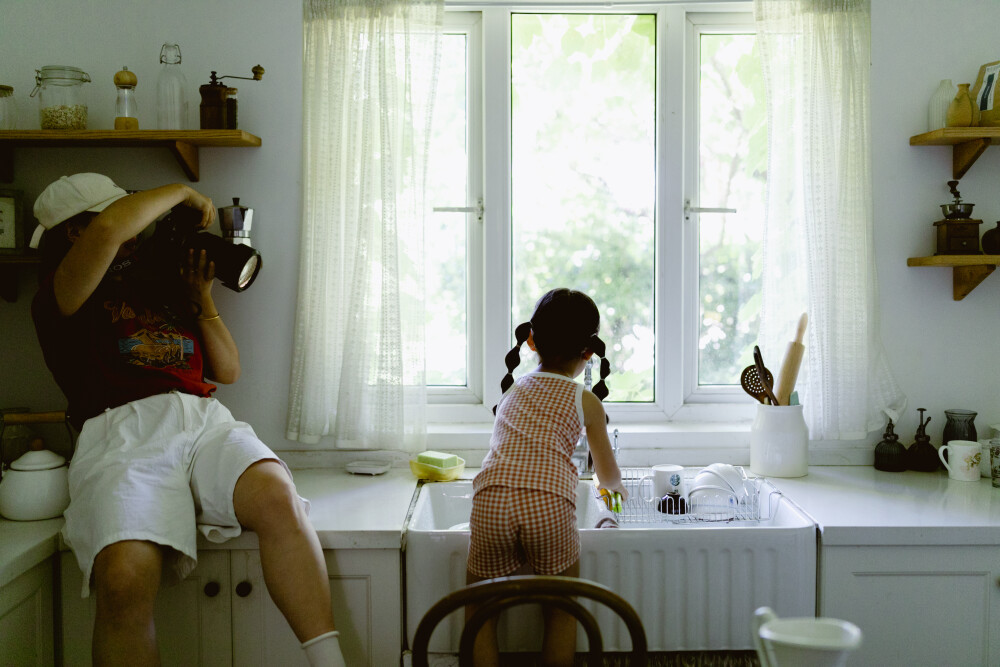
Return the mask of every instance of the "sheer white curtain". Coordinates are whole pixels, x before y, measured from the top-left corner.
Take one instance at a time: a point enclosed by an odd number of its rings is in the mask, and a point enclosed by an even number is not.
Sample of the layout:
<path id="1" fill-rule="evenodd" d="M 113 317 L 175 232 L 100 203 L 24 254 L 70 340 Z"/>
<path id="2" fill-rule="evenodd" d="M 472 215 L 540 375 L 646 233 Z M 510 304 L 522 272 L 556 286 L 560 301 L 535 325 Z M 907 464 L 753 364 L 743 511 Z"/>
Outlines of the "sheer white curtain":
<path id="1" fill-rule="evenodd" d="M 797 386 L 813 440 L 856 440 L 884 426 L 887 414 L 897 421 L 906 400 L 888 368 L 881 341 L 872 229 L 870 98 L 870 9 L 868 0 L 754 0 L 754 12 L 768 102 L 769 152 L 767 213 L 764 244 L 761 341 L 767 357 L 780 360 L 802 312 L 809 312 L 805 359 Z"/>
<path id="2" fill-rule="evenodd" d="M 431 107 L 438 66 L 444 0 L 306 0 L 304 6 L 304 160 L 302 248 L 287 431 L 288 438 L 312 444 L 329 435 L 335 448 L 420 450 L 425 436 L 423 193 Z"/>

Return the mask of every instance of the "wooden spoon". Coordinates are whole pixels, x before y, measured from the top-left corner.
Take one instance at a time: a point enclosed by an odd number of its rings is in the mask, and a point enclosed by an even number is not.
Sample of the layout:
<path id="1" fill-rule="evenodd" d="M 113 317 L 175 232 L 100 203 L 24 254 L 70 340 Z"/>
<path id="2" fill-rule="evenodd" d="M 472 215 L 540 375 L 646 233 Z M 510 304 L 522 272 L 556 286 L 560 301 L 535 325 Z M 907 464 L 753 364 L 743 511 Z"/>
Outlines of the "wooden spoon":
<path id="1" fill-rule="evenodd" d="M 779 405 L 778 401 L 773 392 L 771 386 L 773 382 L 773 376 L 764 366 L 759 346 L 754 345 L 754 357 L 758 375 L 763 379 L 770 378 L 769 380 L 762 382 L 763 387 L 771 405 Z"/>
<path id="2" fill-rule="evenodd" d="M 741 385 L 746 392 L 760 402 L 766 404 L 767 394 L 764 388 L 764 384 L 761 377 L 758 373 L 756 365 L 750 365 L 745 368 L 741 375 Z M 769 383 L 773 381 L 771 373 L 765 368 L 765 375 L 764 379 Z"/>

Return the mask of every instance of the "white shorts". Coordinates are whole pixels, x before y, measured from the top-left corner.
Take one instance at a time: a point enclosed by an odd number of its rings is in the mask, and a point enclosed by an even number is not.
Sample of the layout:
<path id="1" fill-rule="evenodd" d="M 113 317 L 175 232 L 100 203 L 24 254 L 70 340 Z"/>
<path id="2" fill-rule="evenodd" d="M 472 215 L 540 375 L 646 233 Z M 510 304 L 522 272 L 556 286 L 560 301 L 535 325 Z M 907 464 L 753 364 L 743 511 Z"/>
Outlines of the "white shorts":
<path id="1" fill-rule="evenodd" d="M 223 542 L 242 533 L 233 505 L 233 494 L 238 479 L 252 463 L 270 458 L 284 464 L 257 436 L 247 423 L 235 421 L 228 409 L 216 400 L 174 392 L 136 400 L 85 421 L 69 468 L 70 504 L 64 515 L 63 539 L 74 552 L 84 577 L 82 597 L 88 597 L 94 558 L 106 546 L 124 540 L 146 540 L 172 548 L 165 561 L 165 571 L 182 580 L 197 564 L 197 531 L 213 542 Z M 310 503 L 302 499 L 307 511 Z"/>

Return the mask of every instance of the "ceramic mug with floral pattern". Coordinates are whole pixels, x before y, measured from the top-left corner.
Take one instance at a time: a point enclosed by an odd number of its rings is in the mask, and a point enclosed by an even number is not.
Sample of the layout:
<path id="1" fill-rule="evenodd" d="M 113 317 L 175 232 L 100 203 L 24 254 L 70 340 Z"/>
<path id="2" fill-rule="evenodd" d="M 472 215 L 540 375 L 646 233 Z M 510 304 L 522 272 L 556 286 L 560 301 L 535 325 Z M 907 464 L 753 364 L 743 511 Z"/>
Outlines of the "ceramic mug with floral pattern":
<path id="1" fill-rule="evenodd" d="M 982 447 L 978 441 L 953 440 L 937 450 L 939 457 L 948 471 L 949 478 L 962 481 L 978 481 L 980 477 L 980 462 L 982 458 Z M 944 451 L 949 451 L 949 460 L 944 459 Z"/>

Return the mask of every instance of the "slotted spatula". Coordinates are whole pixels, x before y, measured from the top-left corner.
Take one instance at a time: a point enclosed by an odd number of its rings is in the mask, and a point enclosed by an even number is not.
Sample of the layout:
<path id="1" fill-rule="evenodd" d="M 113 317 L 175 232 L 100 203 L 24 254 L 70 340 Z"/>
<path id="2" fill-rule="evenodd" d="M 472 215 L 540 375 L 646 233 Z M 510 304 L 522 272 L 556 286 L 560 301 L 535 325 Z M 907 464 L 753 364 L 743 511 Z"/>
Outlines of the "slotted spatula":
<path id="1" fill-rule="evenodd" d="M 741 375 L 741 385 L 746 392 L 760 402 L 766 404 L 768 395 L 757 369 L 756 365 L 750 365 L 744 369 Z M 768 383 L 773 382 L 773 375 L 765 368 L 764 370 L 765 374 L 764 378 Z"/>

